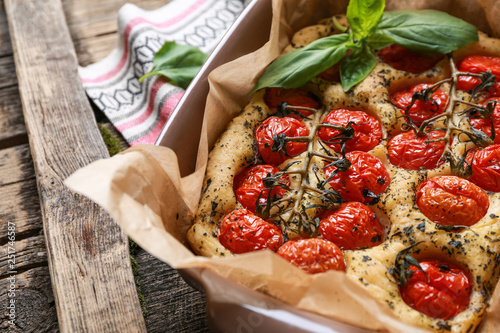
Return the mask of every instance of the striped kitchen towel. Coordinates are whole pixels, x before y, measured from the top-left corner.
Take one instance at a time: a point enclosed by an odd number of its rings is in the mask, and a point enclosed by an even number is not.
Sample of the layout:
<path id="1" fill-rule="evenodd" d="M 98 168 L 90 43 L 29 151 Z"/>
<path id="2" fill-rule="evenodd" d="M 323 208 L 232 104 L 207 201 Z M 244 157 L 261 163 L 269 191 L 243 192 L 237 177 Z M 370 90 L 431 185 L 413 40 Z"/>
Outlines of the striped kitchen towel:
<path id="1" fill-rule="evenodd" d="M 206 53 L 210 53 L 228 28 L 242 11 L 249 0 L 174 0 L 156 11 L 145 11 L 131 4 L 123 5 L 118 14 L 118 45 L 110 55 L 101 61 L 86 67 L 79 67 L 79 73 L 83 86 L 89 97 L 95 104 L 109 119 L 117 129 L 131 145 L 142 143 L 154 143 L 171 113 L 180 99 L 184 90 L 165 81 L 165 79 L 155 76 L 150 77 L 141 82 L 137 79 L 151 70 L 154 53 L 168 40 L 197 47 Z"/>

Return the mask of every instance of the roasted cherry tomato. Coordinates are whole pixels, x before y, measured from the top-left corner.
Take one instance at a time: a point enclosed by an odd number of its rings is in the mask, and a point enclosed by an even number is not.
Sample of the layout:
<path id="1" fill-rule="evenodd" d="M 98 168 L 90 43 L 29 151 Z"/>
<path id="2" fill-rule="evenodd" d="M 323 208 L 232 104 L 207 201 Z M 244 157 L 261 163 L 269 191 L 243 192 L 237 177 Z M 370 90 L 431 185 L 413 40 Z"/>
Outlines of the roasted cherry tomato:
<path id="1" fill-rule="evenodd" d="M 384 48 L 379 51 L 379 57 L 387 64 L 396 69 L 401 70 L 415 74 L 418 74 L 432 68 L 437 62 L 443 58 L 443 55 L 433 56 L 427 56 L 415 53 L 398 45 L 392 45 Z"/>
<path id="2" fill-rule="evenodd" d="M 345 250 L 354 250 L 358 248 L 372 247 L 382 243 L 383 233 L 382 228 L 374 212 L 367 206 L 359 202 L 350 202 L 342 204 L 338 210 L 334 211 L 326 211 L 319 215 L 321 219 L 319 229 L 319 233 L 326 239 L 334 243 L 341 248 Z"/>
<path id="3" fill-rule="evenodd" d="M 249 211 L 245 209 L 238 209 L 227 214 L 222 218 L 221 223 L 218 229 L 218 238 L 221 244 L 227 249 L 233 253 L 237 254 L 266 249 L 276 252 L 283 242 L 281 229 L 275 225 L 265 221 L 261 218 L 253 214 Z"/>
<path id="4" fill-rule="evenodd" d="M 403 299 L 410 307 L 430 317 L 447 320 L 455 316 L 465 309 L 466 309 L 470 301 L 471 288 L 471 284 L 467 275 L 461 268 L 454 264 L 440 260 L 431 259 L 419 261 L 419 264 L 425 272 L 425 274 L 413 264 L 408 270 L 413 271 L 413 274 L 405 286 L 400 287 L 400 292 Z"/>
<path id="5" fill-rule="evenodd" d="M 349 50 L 346 55 L 346 56 L 342 57 L 342 59 L 334 65 L 326 70 L 318 74 L 318 78 L 331 82 L 340 82 L 340 64 L 342 61 L 344 59 L 353 52 L 351 51 L 353 50 Z"/>
<path id="6" fill-rule="evenodd" d="M 481 131 L 491 138 L 491 127 L 492 122 L 495 130 L 495 139 L 493 143 L 500 144 L 500 98 L 496 97 L 497 98 L 490 98 L 486 100 L 483 104 L 484 107 L 488 102 L 492 101 L 497 102 L 491 118 L 487 118 L 483 119 L 477 118 L 470 119 L 470 123 L 473 128 Z"/>
<path id="7" fill-rule="evenodd" d="M 414 85 L 407 89 L 399 91 L 391 95 L 390 99 L 394 104 L 400 108 L 401 113 L 408 116 L 415 124 L 419 125 L 424 121 L 437 115 L 443 113 L 446 102 L 448 97 L 446 93 L 439 89 L 431 95 L 432 100 L 427 102 L 420 100 L 416 100 L 407 113 L 406 108 L 411 104 L 413 95 L 415 92 L 419 92 L 431 86 L 431 84 L 423 84 Z"/>
<path id="8" fill-rule="evenodd" d="M 420 136 L 417 137 L 414 131 L 410 131 L 399 134 L 393 137 L 387 144 L 389 159 L 392 164 L 401 168 L 413 170 L 418 170 L 422 168 L 429 169 L 433 169 L 444 163 L 444 160 L 439 161 L 439 160 L 445 149 L 445 144 L 443 141 L 426 143 L 426 141 L 439 139 L 445 136 L 445 131 L 434 130 L 429 132 L 428 135 Z"/>
<path id="9" fill-rule="evenodd" d="M 362 111 L 352 111 L 343 109 L 331 110 L 323 120 L 323 124 L 331 124 L 347 127 L 350 122 L 354 131 L 354 137 L 346 142 L 346 151 L 352 151 L 356 150 L 361 151 L 369 151 L 379 144 L 382 138 L 382 128 L 380 122 L 375 118 Z M 318 133 L 319 138 L 325 142 L 329 146 L 336 151 L 340 153 L 340 145 L 334 142 L 339 142 L 339 136 L 342 135 L 340 131 L 332 128 L 321 127 Z"/>
<path id="10" fill-rule="evenodd" d="M 489 206 L 489 200 L 487 195 L 482 189 L 465 179 L 454 176 L 437 176 L 429 179 L 423 182 L 417 190 L 416 201 L 419 208 L 424 215 L 434 222 L 441 225 L 455 225 L 470 226 L 476 223 L 487 213 Z"/>
<path id="11" fill-rule="evenodd" d="M 323 239 L 314 238 L 306 239 L 291 240 L 282 245 L 276 253 L 299 268 L 311 274 L 319 273 L 331 270 L 345 271 L 345 266 L 343 254 L 339 247 L 333 243 Z"/>
<path id="12" fill-rule="evenodd" d="M 326 70 L 318 74 L 318 79 L 319 78 L 326 81 L 333 82 L 340 82 L 340 62 Z"/>
<path id="13" fill-rule="evenodd" d="M 500 57 L 482 56 L 475 55 L 466 57 L 460 61 L 457 65 L 458 70 L 464 72 L 474 73 L 478 74 L 490 70 L 496 77 L 497 82 L 487 92 L 489 97 L 496 97 L 500 96 Z M 457 87 L 458 89 L 470 92 L 479 84 L 481 83 L 481 79 L 476 77 L 466 76 L 461 76 L 458 78 Z"/>
<path id="14" fill-rule="evenodd" d="M 476 149 L 469 151 L 466 161 L 470 163 L 474 155 L 474 159 L 472 165 L 472 176 L 468 179 L 485 190 L 495 192 L 500 192 L 500 144 L 495 144 L 482 149 Z"/>
<path id="15" fill-rule="evenodd" d="M 243 170 L 236 175 L 233 184 L 233 188 L 238 201 L 242 206 L 254 213 L 256 212 L 256 204 L 260 194 L 260 198 L 258 203 L 261 207 L 267 205 L 267 200 L 269 193 L 269 189 L 264 188 L 263 179 L 270 174 L 275 175 L 281 170 L 271 165 L 253 165 Z M 271 197 L 276 197 L 280 198 L 284 196 L 287 190 L 283 187 L 279 186 L 275 186 L 271 193 Z M 290 187 L 289 177 L 286 175 L 280 177 L 280 183 Z"/>
<path id="16" fill-rule="evenodd" d="M 285 143 L 284 138 L 309 136 L 309 131 L 305 124 L 294 118 L 288 117 L 280 118 L 272 116 L 268 118 L 256 129 L 255 134 L 256 141 L 259 154 L 266 163 L 276 165 L 283 163 L 286 160 L 301 153 L 307 149 L 307 142 L 289 142 Z"/>
<path id="17" fill-rule="evenodd" d="M 388 172 L 380 160 L 376 157 L 365 152 L 355 151 L 346 154 L 346 157 L 352 164 L 346 172 L 340 172 L 331 178 L 329 182 L 333 189 L 340 193 L 344 201 L 357 201 L 365 203 L 375 202 L 377 198 L 375 197 L 384 192 L 387 188 L 390 182 L 390 177 Z M 325 168 L 325 174 L 329 177 L 337 168 L 332 165 Z"/>
<path id="18" fill-rule="evenodd" d="M 301 89 L 297 88 L 293 89 L 275 88 L 267 88 L 264 98 L 264 100 L 272 112 L 276 111 L 279 103 L 285 102 L 292 106 L 299 106 L 317 109 L 320 107 L 320 103 L 318 102 L 318 98 L 313 95 L 313 94 Z M 311 111 L 301 110 L 297 110 L 305 116 L 311 115 Z M 290 116 L 292 117 L 299 118 L 292 115 Z"/>

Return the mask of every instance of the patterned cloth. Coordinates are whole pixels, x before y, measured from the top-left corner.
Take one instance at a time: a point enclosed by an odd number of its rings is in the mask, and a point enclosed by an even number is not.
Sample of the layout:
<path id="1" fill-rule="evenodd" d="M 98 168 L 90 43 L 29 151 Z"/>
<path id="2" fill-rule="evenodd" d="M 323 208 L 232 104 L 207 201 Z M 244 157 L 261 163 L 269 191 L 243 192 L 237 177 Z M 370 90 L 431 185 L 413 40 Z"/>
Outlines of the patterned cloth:
<path id="1" fill-rule="evenodd" d="M 117 129 L 131 145 L 142 143 L 154 143 L 185 90 L 168 83 L 164 79 L 156 76 L 150 77 L 140 83 L 138 79 L 144 74 L 150 71 L 154 54 L 167 40 L 194 46 L 207 53 L 211 52 L 225 32 L 240 14 L 249 0 L 174 0 L 156 11 L 145 11 L 131 4 L 123 5 L 118 14 L 118 44 L 114 51 L 105 59 L 89 66 L 79 68 L 79 73 L 83 86 L 89 97 L 95 104 L 107 116 Z"/>

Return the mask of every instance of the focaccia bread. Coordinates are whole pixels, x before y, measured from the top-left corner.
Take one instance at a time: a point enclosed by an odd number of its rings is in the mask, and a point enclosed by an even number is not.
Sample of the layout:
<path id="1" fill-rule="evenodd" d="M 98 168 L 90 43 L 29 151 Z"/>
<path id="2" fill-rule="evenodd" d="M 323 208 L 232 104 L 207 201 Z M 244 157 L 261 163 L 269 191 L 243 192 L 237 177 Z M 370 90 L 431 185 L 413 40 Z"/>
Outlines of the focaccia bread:
<path id="1" fill-rule="evenodd" d="M 377 65 L 365 80 L 346 93 L 333 73 L 327 73 L 310 81 L 302 90 L 318 98 L 318 108 L 305 117 L 297 117 L 307 128 L 308 134 L 296 136 L 304 138 L 307 148 L 300 154 L 286 157 L 283 163 L 274 164 L 288 176 L 287 185 L 290 189 L 278 198 L 274 197 L 274 205 L 265 205 L 259 213 L 281 230 L 284 240 L 313 237 L 323 238 L 318 231 L 318 217 L 326 210 L 337 210 L 342 202 L 334 195 L 329 181 L 333 179 L 327 165 L 347 157 L 317 137 L 330 110 L 361 110 L 381 123 L 381 139 L 366 153 L 378 158 L 388 174 L 387 180 L 381 176 L 377 180 L 380 193 L 365 190 L 361 199 L 375 213 L 383 228 L 383 237 L 372 241 L 374 246 L 358 246 L 350 250 L 343 249 L 346 274 L 394 312 L 402 321 L 434 331 L 471 332 L 476 329 L 485 313 L 489 298 L 498 282 L 500 255 L 500 192 L 483 192 L 488 202 L 476 223 L 455 223 L 462 228 L 444 227 L 424 214 L 418 204 L 421 188 L 426 180 L 453 174 L 449 161 L 440 160 L 442 152 L 436 149 L 435 156 L 427 158 L 434 161 L 434 168 L 424 167 L 417 170 L 394 165 L 395 156 L 390 156 L 391 139 L 409 130 L 402 109 L 395 104 L 393 97 L 397 92 L 422 83 L 430 85 L 450 77 L 453 73 L 450 65 L 470 55 L 500 56 L 500 41 L 481 34 L 479 41 L 454 52 L 451 60 L 446 56 L 438 58 L 430 69 L 416 74 L 394 68 L 385 62 L 380 54 Z M 197 215 L 187 237 L 194 252 L 204 256 L 230 256 L 234 254 L 219 242 L 221 219 L 242 206 L 235 193 L 234 178 L 249 166 L 264 164 L 257 148 L 255 132 L 262 123 L 276 112 L 276 108 L 267 104 L 265 89 L 255 93 L 240 115 L 232 120 L 211 151 Z M 406 267 L 401 264 L 407 253 L 417 260 L 436 259 L 455 264 L 465 272 L 471 282 L 470 299 L 465 309 L 449 319 L 433 318 L 414 309 L 403 300 L 398 278 Z M 469 123 L 462 120 L 467 105 L 458 105 L 449 121 L 453 121 L 457 128 L 450 129 L 450 149 L 455 156 L 463 156 L 475 144 L 463 138 L 463 131 L 471 131 Z M 302 47 L 319 38 L 340 33 L 329 19 L 314 26 L 305 28 L 296 33 L 285 52 Z M 467 92 L 455 90 L 447 83 L 439 87 L 446 95 L 456 94 L 457 98 L 481 104 L 485 99 L 478 95 L 471 99 Z M 443 121 L 432 124 L 437 129 L 448 126 Z M 462 219 L 461 214 L 444 212 L 453 218 Z M 345 195 L 343 183 L 336 191 Z M 300 105 L 292 111 L 307 110 Z M 345 17 L 338 17 L 339 22 L 345 23 Z"/>

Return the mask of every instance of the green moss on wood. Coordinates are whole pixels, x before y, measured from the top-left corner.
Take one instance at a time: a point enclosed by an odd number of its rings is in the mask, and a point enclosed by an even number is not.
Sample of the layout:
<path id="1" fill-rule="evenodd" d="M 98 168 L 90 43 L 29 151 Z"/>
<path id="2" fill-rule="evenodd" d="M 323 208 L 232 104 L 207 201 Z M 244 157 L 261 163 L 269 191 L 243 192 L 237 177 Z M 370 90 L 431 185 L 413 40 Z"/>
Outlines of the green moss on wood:
<path id="1" fill-rule="evenodd" d="M 100 131 L 107 148 L 110 155 L 111 156 L 115 156 L 113 155 L 117 154 L 122 151 L 121 147 L 120 146 L 120 142 L 118 138 L 114 136 L 111 132 L 100 123 L 98 123 L 98 127 Z"/>

